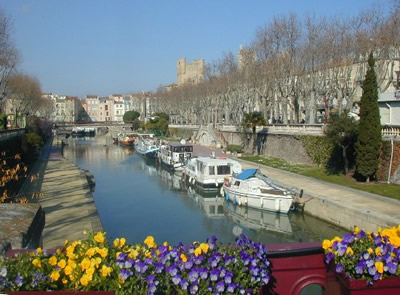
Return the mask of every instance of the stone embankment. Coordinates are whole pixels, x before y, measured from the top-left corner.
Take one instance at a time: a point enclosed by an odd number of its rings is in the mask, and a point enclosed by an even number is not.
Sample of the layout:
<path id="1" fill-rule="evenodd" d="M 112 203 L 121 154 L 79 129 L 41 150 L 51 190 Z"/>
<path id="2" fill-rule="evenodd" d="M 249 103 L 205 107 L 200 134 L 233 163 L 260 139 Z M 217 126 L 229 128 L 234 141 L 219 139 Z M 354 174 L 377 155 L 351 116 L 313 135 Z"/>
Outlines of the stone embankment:
<path id="1" fill-rule="evenodd" d="M 55 138 L 51 144 L 45 146 L 39 159 L 33 168 L 30 175 L 35 179 L 32 183 L 27 179 L 19 193 L 29 196 L 39 192 L 42 193 L 36 204 L 21 205 L 12 204 L 15 208 L 6 208 L 8 204 L 1 204 L 1 225 L 6 217 L 10 220 L 8 231 L 0 226 L 0 240 L 5 241 L 3 247 L 22 248 L 33 246 L 23 240 L 38 240 L 38 231 L 31 231 L 30 227 L 40 229 L 41 223 L 45 222 L 41 237 L 40 247 L 49 248 L 55 248 L 63 245 L 65 240 L 77 240 L 87 238 L 83 231 L 104 231 L 91 192 L 91 185 L 95 184 L 92 176 L 63 157 L 61 153 L 62 145 L 61 140 Z M 19 218 L 12 217 L 19 213 Z M 18 241 L 17 236 L 22 236 Z M 2 235 L 8 237 L 3 239 Z"/>

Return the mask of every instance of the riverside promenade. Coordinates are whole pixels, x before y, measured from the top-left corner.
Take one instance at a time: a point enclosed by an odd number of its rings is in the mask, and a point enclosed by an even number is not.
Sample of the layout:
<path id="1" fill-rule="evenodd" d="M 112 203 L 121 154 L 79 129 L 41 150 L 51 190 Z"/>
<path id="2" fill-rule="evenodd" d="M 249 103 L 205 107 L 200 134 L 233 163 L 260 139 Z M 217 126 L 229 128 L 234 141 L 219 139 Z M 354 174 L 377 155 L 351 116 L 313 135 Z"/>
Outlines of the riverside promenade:
<path id="1" fill-rule="evenodd" d="M 252 168 L 259 168 L 262 173 L 268 176 L 272 179 L 288 187 L 292 187 L 298 189 L 303 189 L 303 196 L 300 200 L 302 209 L 306 213 L 351 231 L 357 226 L 365 230 L 376 231 L 380 227 L 385 228 L 400 225 L 400 201 L 374 194 L 369 193 L 338 185 L 278 169 L 266 166 L 236 158 L 236 160 L 240 161 L 243 169 Z M 209 156 L 213 151 L 216 156 L 231 156 L 223 153 L 221 149 L 211 149 L 201 146 L 195 145 L 194 150 L 198 155 L 205 156 Z"/>
<path id="2" fill-rule="evenodd" d="M 87 238 L 83 231 L 103 231 L 103 229 L 91 192 L 85 172 L 62 156 L 62 143 L 60 139 L 54 138 L 51 144 L 46 145 L 43 149 L 40 157 L 32 169 L 31 174 L 36 180 L 32 182 L 27 181 L 21 189 L 20 193 L 31 195 L 40 191 L 41 195 L 37 201 L 45 212 L 45 225 L 42 234 L 42 247 L 49 249 L 64 245 L 64 240 L 77 240 Z"/>

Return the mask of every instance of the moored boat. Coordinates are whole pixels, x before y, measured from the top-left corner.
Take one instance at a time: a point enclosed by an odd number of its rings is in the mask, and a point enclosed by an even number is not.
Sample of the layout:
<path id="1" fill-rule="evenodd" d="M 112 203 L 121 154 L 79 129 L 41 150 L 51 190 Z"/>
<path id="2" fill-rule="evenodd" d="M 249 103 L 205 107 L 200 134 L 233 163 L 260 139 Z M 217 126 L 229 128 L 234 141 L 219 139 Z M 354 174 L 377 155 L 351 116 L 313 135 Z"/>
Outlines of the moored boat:
<path id="1" fill-rule="evenodd" d="M 142 137 L 137 137 L 137 139 L 135 143 L 135 148 L 138 154 L 148 159 L 156 159 L 159 148 L 154 141 L 153 137 L 152 136 L 148 138 L 146 137 L 140 136 Z"/>
<path id="2" fill-rule="evenodd" d="M 294 206 L 297 197 L 301 197 L 302 192 L 292 188 L 287 188 L 279 184 L 260 172 L 258 169 L 247 169 L 239 174 L 230 178 L 226 178 L 223 186 L 223 190 L 225 194 L 225 198 L 241 206 L 246 206 L 263 210 L 282 213 L 288 213 L 290 209 Z"/>
<path id="3" fill-rule="evenodd" d="M 185 140 L 179 143 L 170 143 L 163 145 L 161 145 L 157 155 L 159 163 L 170 169 L 174 171 L 182 171 L 184 166 L 188 160 L 192 158 L 193 150 L 193 144 L 186 144 Z"/>
<path id="4" fill-rule="evenodd" d="M 134 137 L 130 136 L 124 136 L 118 139 L 118 141 L 119 145 L 127 147 L 134 147 L 135 139 Z"/>
<path id="5" fill-rule="evenodd" d="M 193 158 L 188 161 L 184 168 L 183 173 L 184 178 L 191 184 L 194 184 L 202 189 L 207 190 L 218 190 L 223 185 L 225 177 L 229 177 L 233 175 L 241 172 L 242 168 L 240 163 L 236 160 L 225 157 L 200 157 L 196 158 Z"/>

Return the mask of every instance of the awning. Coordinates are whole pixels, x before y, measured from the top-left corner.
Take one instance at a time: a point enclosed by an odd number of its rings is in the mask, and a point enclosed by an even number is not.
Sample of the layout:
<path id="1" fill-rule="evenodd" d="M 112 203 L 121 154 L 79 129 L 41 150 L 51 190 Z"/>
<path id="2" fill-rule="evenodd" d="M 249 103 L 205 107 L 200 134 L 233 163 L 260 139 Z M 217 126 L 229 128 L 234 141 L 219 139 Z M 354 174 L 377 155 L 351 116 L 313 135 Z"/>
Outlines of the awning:
<path id="1" fill-rule="evenodd" d="M 257 169 L 253 168 L 249 169 L 247 169 L 242 171 L 241 173 L 234 177 L 238 178 L 236 179 L 244 180 L 249 178 L 255 175 L 257 171 Z"/>

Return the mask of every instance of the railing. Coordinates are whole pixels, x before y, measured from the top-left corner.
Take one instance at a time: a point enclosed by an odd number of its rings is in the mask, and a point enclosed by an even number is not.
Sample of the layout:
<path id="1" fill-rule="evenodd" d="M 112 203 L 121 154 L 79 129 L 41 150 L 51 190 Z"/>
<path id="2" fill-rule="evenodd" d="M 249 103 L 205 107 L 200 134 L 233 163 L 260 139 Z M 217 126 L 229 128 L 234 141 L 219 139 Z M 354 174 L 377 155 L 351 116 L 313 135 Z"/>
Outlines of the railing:
<path id="1" fill-rule="evenodd" d="M 385 139 L 392 139 L 400 140 L 400 126 L 394 126 L 386 125 L 382 127 L 382 137 Z"/>
<path id="2" fill-rule="evenodd" d="M 27 131 L 23 128 L 19 129 L 4 130 L 0 131 L 0 141 L 6 140 L 13 137 L 21 136 Z"/>

